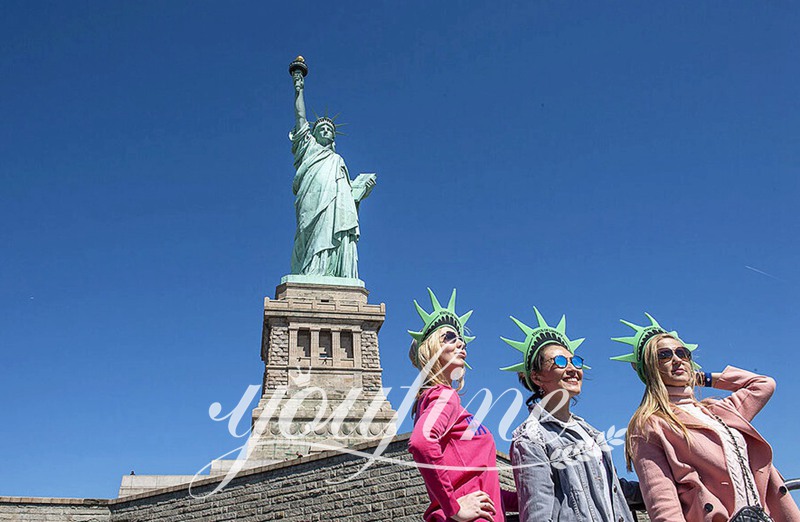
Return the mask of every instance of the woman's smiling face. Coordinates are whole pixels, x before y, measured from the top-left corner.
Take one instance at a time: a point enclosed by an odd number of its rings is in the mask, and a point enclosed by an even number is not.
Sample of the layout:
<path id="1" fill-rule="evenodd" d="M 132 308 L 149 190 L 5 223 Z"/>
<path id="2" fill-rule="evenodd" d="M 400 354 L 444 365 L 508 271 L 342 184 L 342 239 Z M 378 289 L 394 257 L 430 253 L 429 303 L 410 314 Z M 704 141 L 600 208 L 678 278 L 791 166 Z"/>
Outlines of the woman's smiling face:
<path id="1" fill-rule="evenodd" d="M 542 354 L 543 362 L 541 371 L 531 373 L 531 380 L 541 388 L 546 395 L 558 390 L 565 390 L 571 398 L 581 393 L 583 370 L 575 368 L 571 361 L 573 354 L 568 349 L 561 345 L 556 344 L 552 344 L 542 348 Z M 562 368 L 556 365 L 554 359 L 558 356 L 565 356 L 567 360 L 567 366 Z"/>

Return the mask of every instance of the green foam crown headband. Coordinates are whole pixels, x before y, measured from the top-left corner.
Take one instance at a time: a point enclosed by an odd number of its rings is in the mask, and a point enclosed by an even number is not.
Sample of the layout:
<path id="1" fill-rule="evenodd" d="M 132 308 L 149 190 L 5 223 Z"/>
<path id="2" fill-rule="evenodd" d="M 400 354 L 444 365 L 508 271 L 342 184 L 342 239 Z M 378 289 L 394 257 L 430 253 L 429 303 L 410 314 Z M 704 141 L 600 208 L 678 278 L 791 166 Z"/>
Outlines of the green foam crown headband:
<path id="1" fill-rule="evenodd" d="M 501 337 L 502 340 L 523 354 L 523 361 L 514 365 L 502 368 L 500 370 L 515 372 L 523 372 L 525 380 L 530 389 L 534 388 L 530 375 L 533 364 L 540 349 L 550 344 L 559 344 L 565 347 L 573 354 L 585 339 L 568 340 L 565 332 L 566 320 L 564 315 L 554 329 L 548 325 L 538 309 L 533 307 L 538 323 L 538 328 L 532 328 L 512 316 L 510 318 L 522 331 L 526 336 L 524 341 L 516 341 Z M 583 369 L 590 369 L 585 364 Z"/>
<path id="2" fill-rule="evenodd" d="M 476 337 L 464 335 L 464 326 L 474 311 L 471 310 L 459 317 L 455 311 L 456 289 L 453 289 L 450 299 L 446 307 L 442 307 L 434 293 L 430 288 L 427 288 L 433 308 L 431 313 L 426 312 L 418 303 L 415 299 L 413 302 L 417 312 L 424 323 L 423 328 L 417 332 L 409 330 L 407 331 L 417 343 L 417 347 L 421 344 L 433 333 L 437 330 L 446 326 L 450 326 L 461 336 L 465 343 L 471 342 Z"/>
<path id="3" fill-rule="evenodd" d="M 649 326 L 640 326 L 624 320 L 619 321 L 635 330 L 635 334 L 630 337 L 624 337 L 612 338 L 613 341 L 619 342 L 633 346 L 633 352 L 628 354 L 612 357 L 612 360 L 623 362 L 628 362 L 633 364 L 640 379 L 645 383 L 643 352 L 646 345 L 649 340 L 656 335 L 661 334 L 669 334 L 679 341 L 690 351 L 694 351 L 698 346 L 697 344 L 689 344 L 682 341 L 676 331 L 669 332 L 665 329 L 649 314 L 645 312 L 645 314 L 651 323 Z M 693 368 L 700 369 L 700 366 L 692 360 Z"/>

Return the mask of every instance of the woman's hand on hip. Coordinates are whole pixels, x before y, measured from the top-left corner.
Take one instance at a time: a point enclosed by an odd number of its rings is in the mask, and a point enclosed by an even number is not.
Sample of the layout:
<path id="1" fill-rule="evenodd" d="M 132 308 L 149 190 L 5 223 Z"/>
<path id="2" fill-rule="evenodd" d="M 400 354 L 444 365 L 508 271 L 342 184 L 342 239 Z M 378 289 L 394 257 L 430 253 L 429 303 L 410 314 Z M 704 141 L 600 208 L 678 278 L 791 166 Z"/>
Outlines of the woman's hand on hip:
<path id="1" fill-rule="evenodd" d="M 456 499 L 461 509 L 452 518 L 458 522 L 469 522 L 481 518 L 493 522 L 494 520 L 493 516 L 496 512 L 493 502 L 488 494 L 479 490 Z"/>

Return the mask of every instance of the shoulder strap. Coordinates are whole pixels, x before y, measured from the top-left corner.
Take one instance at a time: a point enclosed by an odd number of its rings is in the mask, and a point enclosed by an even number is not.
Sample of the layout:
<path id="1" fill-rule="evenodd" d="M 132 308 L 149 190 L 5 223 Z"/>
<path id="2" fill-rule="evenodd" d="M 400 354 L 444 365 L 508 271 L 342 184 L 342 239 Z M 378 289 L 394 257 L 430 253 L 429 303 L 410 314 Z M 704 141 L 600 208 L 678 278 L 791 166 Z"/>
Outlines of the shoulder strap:
<path id="1" fill-rule="evenodd" d="M 748 505 L 759 505 L 759 497 L 757 492 L 751 479 L 751 475 L 745 463 L 743 455 L 734 435 L 730 428 L 717 414 L 710 412 L 713 416 L 724 428 L 728 434 L 733 445 L 740 464 L 747 488 L 745 490 L 745 499 Z M 751 504 L 748 494 L 752 494 L 754 498 L 754 502 Z"/>

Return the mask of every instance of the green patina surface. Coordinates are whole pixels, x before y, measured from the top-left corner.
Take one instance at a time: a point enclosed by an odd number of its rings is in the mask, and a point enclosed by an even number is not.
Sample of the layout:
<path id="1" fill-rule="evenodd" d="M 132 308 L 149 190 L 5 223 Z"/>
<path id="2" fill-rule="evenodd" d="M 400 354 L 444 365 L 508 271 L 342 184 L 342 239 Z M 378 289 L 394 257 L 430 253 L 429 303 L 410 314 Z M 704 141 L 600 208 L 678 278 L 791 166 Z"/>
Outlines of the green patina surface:
<path id="1" fill-rule="evenodd" d="M 295 174 L 292 187 L 294 193 L 297 225 L 291 261 L 291 273 L 299 275 L 339 277 L 358 280 L 358 261 L 357 244 L 360 235 L 358 217 L 358 207 L 361 201 L 369 196 L 376 183 L 376 174 L 360 174 L 355 180 L 351 180 L 345 161 L 335 150 L 336 125 L 335 118 L 321 117 L 311 126 L 307 120 L 304 93 L 305 75 L 309 72 L 302 57 L 298 57 L 290 67 L 295 89 L 295 127 L 289 135 L 294 159 Z"/>

